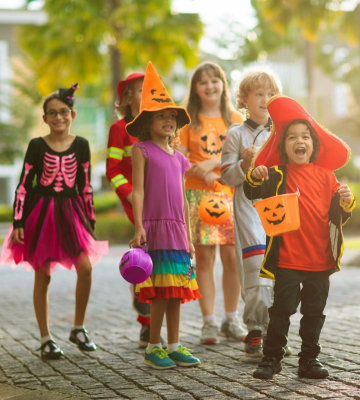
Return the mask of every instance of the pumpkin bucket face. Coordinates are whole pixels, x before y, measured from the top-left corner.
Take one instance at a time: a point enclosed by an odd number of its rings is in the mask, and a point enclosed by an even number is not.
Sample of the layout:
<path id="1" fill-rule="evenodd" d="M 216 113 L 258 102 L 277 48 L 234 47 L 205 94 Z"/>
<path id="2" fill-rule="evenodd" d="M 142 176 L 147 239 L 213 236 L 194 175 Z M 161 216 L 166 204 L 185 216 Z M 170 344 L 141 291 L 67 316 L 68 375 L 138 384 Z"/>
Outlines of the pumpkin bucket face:
<path id="1" fill-rule="evenodd" d="M 299 195 L 298 193 L 291 193 L 271 197 L 257 202 L 253 204 L 257 211 L 267 236 L 272 237 L 281 235 L 285 233 L 297 230 L 300 228 L 300 220 L 298 199 Z"/>
<path id="2" fill-rule="evenodd" d="M 216 196 L 206 196 L 201 202 L 199 206 L 198 212 L 200 217 L 204 222 L 208 224 L 213 225 L 221 224 L 227 221 L 230 215 L 230 206 L 228 202 L 224 197 Z"/>

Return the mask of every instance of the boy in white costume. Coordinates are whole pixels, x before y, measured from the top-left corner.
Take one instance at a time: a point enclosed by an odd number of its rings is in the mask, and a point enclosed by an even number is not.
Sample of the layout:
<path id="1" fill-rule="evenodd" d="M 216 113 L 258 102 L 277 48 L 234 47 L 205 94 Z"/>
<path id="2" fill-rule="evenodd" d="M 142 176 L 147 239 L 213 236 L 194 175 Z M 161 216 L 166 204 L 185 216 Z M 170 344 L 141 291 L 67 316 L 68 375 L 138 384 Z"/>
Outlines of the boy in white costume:
<path id="1" fill-rule="evenodd" d="M 266 106 L 267 99 L 280 92 L 278 85 L 274 76 L 268 69 L 251 69 L 245 73 L 239 85 L 237 96 L 237 107 L 246 109 L 246 119 L 243 124 L 233 124 L 227 132 L 221 159 L 221 181 L 235 189 L 233 201 L 234 213 L 235 241 L 236 259 L 241 282 L 242 296 L 245 303 L 243 318 L 248 330 L 248 334 L 245 340 L 245 356 L 250 357 L 262 357 L 262 336 L 266 331 L 269 320 L 268 309 L 272 305 L 273 284 L 270 280 L 259 277 L 259 269 L 265 253 L 266 245 L 266 235 L 256 210 L 244 194 L 243 185 L 246 173 L 250 166 L 253 155 L 257 152 L 269 136 L 271 123 Z M 286 354 L 291 354 L 291 350 L 288 346 Z"/>

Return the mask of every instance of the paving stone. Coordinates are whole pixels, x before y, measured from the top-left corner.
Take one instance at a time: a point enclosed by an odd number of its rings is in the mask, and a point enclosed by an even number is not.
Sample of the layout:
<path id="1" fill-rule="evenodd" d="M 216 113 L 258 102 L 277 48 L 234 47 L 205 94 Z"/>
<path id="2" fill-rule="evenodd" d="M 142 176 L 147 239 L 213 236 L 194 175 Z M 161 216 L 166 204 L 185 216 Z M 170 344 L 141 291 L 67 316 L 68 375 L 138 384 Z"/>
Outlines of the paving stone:
<path id="1" fill-rule="evenodd" d="M 344 267 L 341 272 L 331 277 L 331 287 L 326 311 L 327 317 L 320 340 L 323 348 L 320 360 L 330 370 L 330 378 L 323 380 L 300 379 L 297 375 L 298 358 L 294 355 L 300 351 L 301 343 L 298 333 L 301 316 L 298 312 L 292 317 L 289 335 L 289 342 L 295 354 L 283 360 L 283 371 L 270 381 L 261 381 L 253 378 L 252 374 L 259 360 L 252 360 L 245 357 L 243 343 L 226 342 L 222 337 L 218 346 L 204 346 L 198 345 L 202 320 L 198 304 L 194 302 L 183 305 L 180 332 L 181 342 L 193 350 L 203 363 L 197 368 L 177 368 L 173 370 L 158 371 L 142 364 L 144 350 L 137 347 L 140 326 L 132 309 L 128 284 L 120 277 L 117 265 L 126 247 L 114 247 L 99 265 L 93 265 L 93 288 L 87 312 L 87 327 L 90 331 L 90 336 L 98 346 L 98 351 L 91 353 L 83 353 L 67 339 L 73 322 L 75 274 L 59 269 L 54 273 L 50 289 L 50 323 L 52 334 L 64 352 L 63 359 L 43 361 L 39 356 L 38 328 L 31 307 L 33 276 L 22 269 L 0 268 L 0 284 L 1 302 L 7 306 L 0 307 L 0 399 L 3 399 L 1 390 L 9 384 L 11 389 L 25 392 L 18 392 L 22 400 L 33 399 L 48 400 L 78 398 L 102 399 L 163 400 L 285 399 L 298 400 L 329 399 L 333 400 L 360 399 L 360 348 L 357 344 L 360 321 L 360 275 L 354 267 Z M 221 288 L 219 284 L 215 309 L 216 316 L 221 320 L 223 312 Z M 218 259 L 215 272 L 217 281 L 221 281 L 221 267 Z M 166 325 L 162 330 L 162 336 L 166 338 Z M 240 301 L 240 314 L 244 303 Z"/>

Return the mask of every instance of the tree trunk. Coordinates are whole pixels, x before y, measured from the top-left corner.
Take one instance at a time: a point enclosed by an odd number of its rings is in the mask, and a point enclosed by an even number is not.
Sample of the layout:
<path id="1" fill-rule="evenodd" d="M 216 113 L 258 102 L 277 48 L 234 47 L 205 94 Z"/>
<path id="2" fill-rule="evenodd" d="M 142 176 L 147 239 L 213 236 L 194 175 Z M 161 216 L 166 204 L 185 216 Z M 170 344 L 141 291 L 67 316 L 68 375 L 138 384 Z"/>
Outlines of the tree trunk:
<path id="1" fill-rule="evenodd" d="M 314 46 L 311 42 L 304 38 L 304 54 L 306 71 L 307 83 L 307 110 L 311 116 L 315 119 L 317 118 L 316 112 L 317 114 L 316 100 L 314 88 Z"/>
<path id="2" fill-rule="evenodd" d="M 357 34 L 358 44 L 359 54 L 360 52 L 360 3 L 356 8 L 355 10 L 356 24 Z"/>
<path id="3" fill-rule="evenodd" d="M 111 73 L 111 84 L 113 101 L 114 105 L 118 100 L 117 91 L 117 87 L 118 83 L 122 78 L 123 73 L 122 72 L 122 59 L 121 54 L 117 45 L 120 40 L 121 36 L 121 27 L 113 21 L 112 26 L 115 36 L 115 43 L 110 44 L 110 51 Z M 110 16 L 115 10 L 121 6 L 121 0 L 108 0 Z"/>

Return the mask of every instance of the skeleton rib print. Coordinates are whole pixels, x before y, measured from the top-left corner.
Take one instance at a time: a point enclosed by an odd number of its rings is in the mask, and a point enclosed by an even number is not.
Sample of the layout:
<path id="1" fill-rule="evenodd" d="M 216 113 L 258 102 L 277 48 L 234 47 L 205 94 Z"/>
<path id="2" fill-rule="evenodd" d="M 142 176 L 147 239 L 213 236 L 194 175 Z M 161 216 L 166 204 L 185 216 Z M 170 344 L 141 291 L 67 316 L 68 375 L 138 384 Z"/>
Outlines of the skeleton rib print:
<path id="1" fill-rule="evenodd" d="M 68 187 L 72 188 L 74 185 L 77 172 L 77 164 L 76 160 L 75 153 L 61 157 L 56 155 L 52 155 L 46 152 L 43 162 L 43 172 L 40 180 L 40 184 L 44 186 L 49 186 L 55 181 L 54 188 L 53 186 L 54 191 L 59 192 L 64 190 L 63 185 L 63 181 Z"/>

